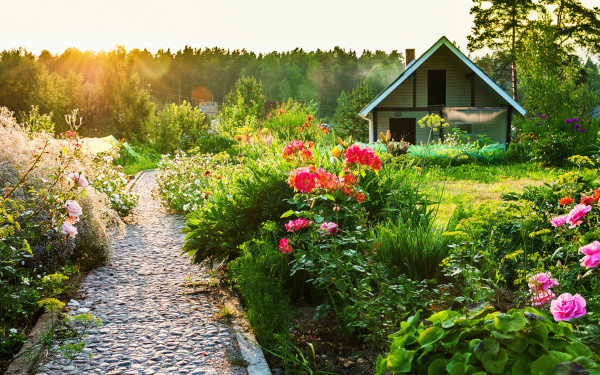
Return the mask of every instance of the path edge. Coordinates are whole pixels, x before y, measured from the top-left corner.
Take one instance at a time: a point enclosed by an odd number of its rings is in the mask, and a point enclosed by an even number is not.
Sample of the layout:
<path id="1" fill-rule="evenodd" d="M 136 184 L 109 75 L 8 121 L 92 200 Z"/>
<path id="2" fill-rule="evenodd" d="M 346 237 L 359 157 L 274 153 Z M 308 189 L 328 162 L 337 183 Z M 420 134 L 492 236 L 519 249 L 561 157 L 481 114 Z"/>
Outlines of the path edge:
<path id="1" fill-rule="evenodd" d="M 123 190 L 124 192 L 129 193 L 133 187 L 137 182 L 142 175 L 147 172 L 153 171 L 153 169 L 147 169 L 149 170 L 144 170 L 137 172 L 137 173 L 133 179 L 128 182 Z"/>
<path id="2" fill-rule="evenodd" d="M 272 374 L 263 353 L 262 349 L 258 344 L 256 339 L 252 332 L 246 327 L 250 327 L 249 323 L 242 312 L 245 311 L 242 305 L 238 295 L 221 287 L 220 290 L 221 297 L 224 301 L 224 305 L 231 311 L 235 312 L 235 318 L 233 322 L 232 328 L 235 333 L 235 337 L 238 343 L 239 348 L 243 358 L 248 363 L 247 370 L 249 375 L 270 375 Z"/>
<path id="3" fill-rule="evenodd" d="M 44 311 L 28 334 L 27 339 L 18 353 L 16 358 L 10 363 L 7 369 L 4 373 L 6 375 L 27 375 L 37 362 L 43 347 L 40 343 L 54 328 L 54 326 L 60 314 Z M 71 276 L 67 284 L 71 287 L 77 289 L 83 280 L 84 276 L 78 273 Z M 62 302 L 68 302 L 68 299 L 63 299 Z"/>

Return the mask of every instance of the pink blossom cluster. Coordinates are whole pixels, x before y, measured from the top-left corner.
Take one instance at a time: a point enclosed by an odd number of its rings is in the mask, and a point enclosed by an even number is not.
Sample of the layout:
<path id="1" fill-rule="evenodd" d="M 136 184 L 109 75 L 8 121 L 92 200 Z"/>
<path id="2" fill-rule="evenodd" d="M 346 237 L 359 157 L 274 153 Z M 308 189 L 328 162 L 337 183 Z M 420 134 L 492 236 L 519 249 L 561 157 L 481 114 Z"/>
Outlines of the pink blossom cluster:
<path id="1" fill-rule="evenodd" d="M 581 253 L 585 255 L 580 261 L 581 266 L 588 268 L 594 268 L 600 264 L 600 241 L 594 241 L 587 245 L 583 246 L 578 249 L 579 253 Z"/>
<path id="2" fill-rule="evenodd" d="M 71 180 L 72 182 L 77 183 L 80 187 L 85 188 L 90 184 L 84 176 L 77 173 L 70 173 L 67 175 L 67 179 Z"/>
<path id="3" fill-rule="evenodd" d="M 299 231 L 300 230 L 308 227 L 309 226 L 309 222 L 305 219 L 304 218 L 300 218 L 295 220 L 290 220 L 285 226 L 286 230 L 289 232 Z"/>
<path id="4" fill-rule="evenodd" d="M 313 153 L 310 149 L 314 146 L 314 142 L 307 142 L 306 145 L 303 141 L 295 140 L 285 146 L 282 153 L 282 157 L 286 160 L 291 160 L 295 155 L 299 155 L 303 160 L 312 160 L 314 157 Z"/>
<path id="5" fill-rule="evenodd" d="M 347 168 L 354 165 L 358 163 L 359 164 L 366 167 L 377 171 L 381 169 L 381 163 L 380 159 L 376 156 L 374 152 L 370 147 L 366 146 L 362 150 L 358 144 L 354 144 L 348 148 L 344 156 L 344 167 Z"/>
<path id="6" fill-rule="evenodd" d="M 288 253 L 292 251 L 292 249 L 288 239 L 286 238 L 282 238 L 279 243 L 279 250 L 283 253 Z"/>
<path id="7" fill-rule="evenodd" d="M 551 224 L 555 227 L 560 227 L 566 223 L 569 224 L 569 228 L 574 228 L 582 223 L 585 216 L 593 207 L 582 204 L 578 204 L 566 215 L 556 217 L 551 220 Z"/>
<path id="8" fill-rule="evenodd" d="M 322 234 L 322 235 L 326 235 L 328 236 L 338 231 L 338 226 L 336 223 L 330 222 L 324 222 L 320 227 L 320 229 L 324 231 Z"/>
<path id="9" fill-rule="evenodd" d="M 554 286 L 558 286 L 557 280 L 552 278 L 551 272 L 546 272 L 544 273 L 539 273 L 529 278 L 528 283 L 530 293 L 532 296 L 532 306 L 540 306 L 544 304 L 552 301 L 555 297 L 554 293 L 549 289 Z"/>
<path id="10" fill-rule="evenodd" d="M 67 210 L 68 218 L 64 222 L 62 226 L 62 233 L 70 235 L 71 237 L 75 237 L 77 234 L 77 229 L 74 225 L 79 219 L 82 214 L 82 209 L 80 205 L 75 201 L 71 200 L 67 200 L 65 204 L 65 209 Z"/>
<path id="11" fill-rule="evenodd" d="M 354 197 L 360 204 L 365 198 L 365 194 L 357 192 L 356 188 L 357 180 L 355 176 L 348 174 L 340 176 L 326 172 L 323 168 L 315 168 L 313 165 L 308 167 L 301 167 L 291 171 L 288 177 L 288 181 L 289 186 L 302 193 L 312 193 L 316 189 L 322 189 L 330 193 L 341 189 L 346 196 Z"/>

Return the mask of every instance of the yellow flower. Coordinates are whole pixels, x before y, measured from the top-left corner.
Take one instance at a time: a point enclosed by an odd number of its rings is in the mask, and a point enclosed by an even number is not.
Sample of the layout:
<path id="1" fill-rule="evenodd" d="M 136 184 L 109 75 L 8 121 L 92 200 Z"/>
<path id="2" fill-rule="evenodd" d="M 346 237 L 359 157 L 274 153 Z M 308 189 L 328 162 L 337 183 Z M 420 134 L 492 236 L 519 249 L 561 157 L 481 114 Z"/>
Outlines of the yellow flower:
<path id="1" fill-rule="evenodd" d="M 341 155 L 341 151 L 339 147 L 338 146 L 334 147 L 331 151 L 332 155 L 333 156 L 337 158 Z"/>
<path id="2" fill-rule="evenodd" d="M 49 311 L 57 309 L 62 309 L 65 305 L 64 303 L 54 298 L 49 298 L 42 300 L 38 301 L 38 306 L 42 307 Z"/>

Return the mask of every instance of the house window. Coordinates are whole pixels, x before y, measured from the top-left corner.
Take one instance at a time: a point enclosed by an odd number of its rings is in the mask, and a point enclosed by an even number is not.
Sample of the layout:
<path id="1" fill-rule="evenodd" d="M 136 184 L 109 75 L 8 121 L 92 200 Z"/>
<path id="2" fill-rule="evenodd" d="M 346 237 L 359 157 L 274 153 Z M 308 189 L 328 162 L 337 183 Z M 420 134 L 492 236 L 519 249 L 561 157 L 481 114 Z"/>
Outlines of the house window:
<path id="1" fill-rule="evenodd" d="M 427 85 L 428 89 L 427 93 L 428 99 L 428 106 L 446 106 L 446 70 L 428 70 L 428 78 Z"/>

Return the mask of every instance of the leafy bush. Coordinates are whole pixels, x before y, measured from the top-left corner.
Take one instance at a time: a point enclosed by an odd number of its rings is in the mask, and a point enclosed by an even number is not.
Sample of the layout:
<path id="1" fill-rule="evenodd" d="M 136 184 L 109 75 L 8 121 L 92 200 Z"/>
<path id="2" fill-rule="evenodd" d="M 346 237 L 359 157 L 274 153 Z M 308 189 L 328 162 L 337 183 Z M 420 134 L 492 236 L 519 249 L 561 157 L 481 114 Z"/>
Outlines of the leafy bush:
<path id="1" fill-rule="evenodd" d="M 548 317 L 536 309 L 528 308 L 522 310 L 512 309 L 506 313 L 494 312 L 490 306 L 476 306 L 465 314 L 450 310 L 441 311 L 424 320 L 419 323 L 419 313 L 402 322 L 400 331 L 390 336 L 393 341 L 388 355 L 377 357 L 376 375 L 408 373 L 413 374 L 472 374 L 476 373 L 509 374 L 540 374 L 597 373 L 600 369 L 597 362 L 600 358 L 587 347 L 576 339 L 571 324 L 564 322 L 552 323 Z"/>
<path id="2" fill-rule="evenodd" d="M 39 299 L 51 297 L 63 292 L 59 285 L 74 269 L 67 264 L 75 262 L 83 268 L 96 266 L 110 257 L 112 238 L 107 229 L 123 225 L 117 214 L 107 206 L 108 202 L 104 195 L 87 187 L 87 181 L 81 177 L 91 175 L 91 157 L 83 153 L 76 134 L 71 133 L 62 139 L 55 139 L 48 133 L 25 133 L 16 123 L 6 108 L 0 108 L 0 341 L 0 370 L 10 360 L 26 337 L 28 326 L 37 312 Z"/>
<path id="3" fill-rule="evenodd" d="M 150 147 L 163 154 L 173 152 L 177 150 L 185 150 L 194 144 L 206 127 L 204 124 L 205 116 L 198 108 L 185 101 L 180 106 L 173 103 L 168 105 L 153 118 L 149 121 L 144 130 L 146 134 L 144 138 Z"/>
<path id="4" fill-rule="evenodd" d="M 239 290 L 244 300 L 248 319 L 256 336 L 263 345 L 272 346 L 276 341 L 273 335 L 286 335 L 291 317 L 291 312 L 289 308 L 289 291 L 286 286 L 290 271 L 285 255 L 278 250 L 273 237 L 273 232 L 278 226 L 273 222 L 266 222 L 257 234 L 257 238 L 248 241 L 240 246 L 240 256 L 230 263 L 229 267 L 231 279 Z"/>
<path id="5" fill-rule="evenodd" d="M 193 257 L 193 263 L 212 262 L 215 258 L 234 259 L 238 254 L 238 246 L 248 240 L 248 236 L 257 230 L 262 222 L 269 220 L 277 221 L 281 212 L 285 212 L 289 205 L 286 201 L 294 195 L 285 181 L 283 163 L 255 162 L 249 160 L 247 164 L 243 164 L 236 168 L 236 174 L 231 174 L 231 181 L 226 181 L 229 186 L 210 195 L 207 203 L 189 214 L 184 232 L 187 233 L 186 240 L 183 250 Z"/>

